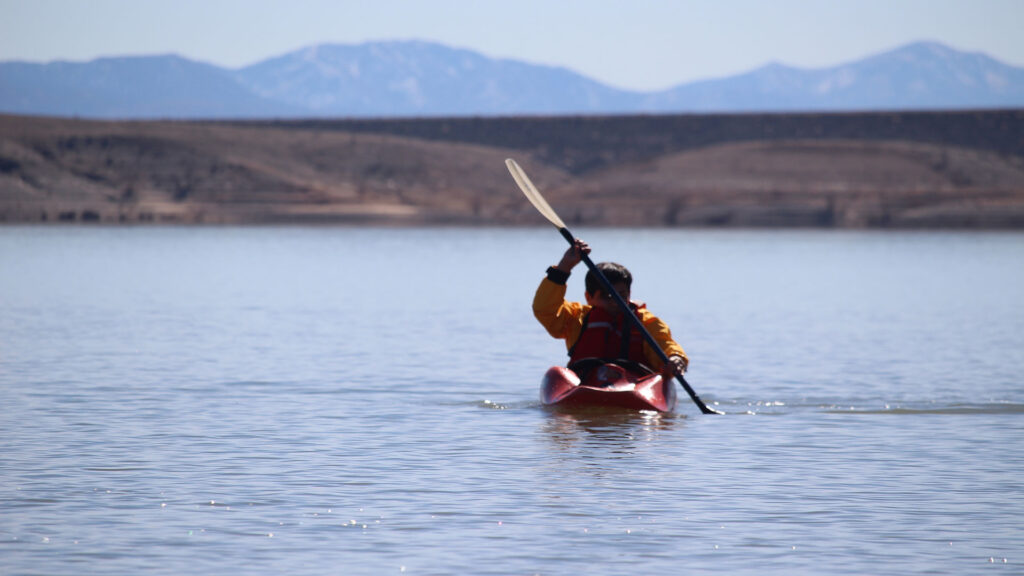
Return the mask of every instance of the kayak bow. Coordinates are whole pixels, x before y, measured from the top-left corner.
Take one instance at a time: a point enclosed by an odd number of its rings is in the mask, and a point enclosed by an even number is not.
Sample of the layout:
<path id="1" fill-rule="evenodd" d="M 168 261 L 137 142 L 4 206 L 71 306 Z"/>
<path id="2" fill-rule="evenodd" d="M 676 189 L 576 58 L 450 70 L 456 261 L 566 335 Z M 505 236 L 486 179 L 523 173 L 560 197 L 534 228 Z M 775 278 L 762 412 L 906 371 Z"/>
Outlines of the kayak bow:
<path id="1" fill-rule="evenodd" d="M 664 380 L 660 374 L 626 367 L 613 363 L 606 363 L 589 370 L 583 381 L 573 370 L 558 366 L 550 368 L 543 378 L 540 395 L 543 405 L 564 409 L 591 408 L 603 408 L 668 412 L 675 408 L 677 396 L 673 382 Z"/>

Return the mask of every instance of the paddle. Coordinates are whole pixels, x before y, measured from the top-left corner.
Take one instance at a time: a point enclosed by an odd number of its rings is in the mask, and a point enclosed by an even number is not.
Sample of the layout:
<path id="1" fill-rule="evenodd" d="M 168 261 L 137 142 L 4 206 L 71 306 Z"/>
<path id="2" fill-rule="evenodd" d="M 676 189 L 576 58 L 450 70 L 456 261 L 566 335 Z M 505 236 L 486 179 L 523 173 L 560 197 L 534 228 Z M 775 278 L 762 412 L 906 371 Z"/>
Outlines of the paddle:
<path id="1" fill-rule="evenodd" d="M 551 223 L 558 229 L 561 234 L 572 246 L 576 240 L 563 222 L 538 191 L 518 164 L 512 159 L 506 159 L 506 165 L 519 187 L 534 207 Z M 608 294 L 612 296 L 620 308 L 624 311 L 626 316 L 644 337 L 649 346 L 657 353 L 662 362 L 668 364 L 669 360 L 667 356 L 626 302 L 618 293 L 609 281 L 586 254 L 582 254 L 582 260 L 586 266 L 598 279 Z M 723 413 L 710 408 L 703 402 L 681 374 L 677 374 L 676 378 L 703 414 L 721 414 Z"/>

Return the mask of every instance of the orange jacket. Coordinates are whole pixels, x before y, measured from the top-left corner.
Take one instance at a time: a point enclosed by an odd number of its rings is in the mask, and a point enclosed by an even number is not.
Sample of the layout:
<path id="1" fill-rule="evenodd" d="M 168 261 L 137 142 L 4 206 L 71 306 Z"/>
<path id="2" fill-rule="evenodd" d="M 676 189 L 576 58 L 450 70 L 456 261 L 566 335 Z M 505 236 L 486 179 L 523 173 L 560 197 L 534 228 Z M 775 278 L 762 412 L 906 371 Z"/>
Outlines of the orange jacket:
<path id="1" fill-rule="evenodd" d="M 552 337 L 565 340 L 567 349 L 571 349 L 573 345 L 579 338 L 583 328 L 583 320 L 592 307 L 578 302 L 569 302 L 565 300 L 566 286 L 544 278 L 537 289 L 533 302 L 533 311 L 535 316 Z M 647 310 L 642 304 L 638 304 L 637 314 L 642 323 L 667 356 L 675 354 L 688 359 L 680 345 L 673 340 L 669 327 L 662 321 Z M 644 342 L 644 353 L 648 366 L 658 372 L 662 369 L 663 363 L 656 353 Z"/>

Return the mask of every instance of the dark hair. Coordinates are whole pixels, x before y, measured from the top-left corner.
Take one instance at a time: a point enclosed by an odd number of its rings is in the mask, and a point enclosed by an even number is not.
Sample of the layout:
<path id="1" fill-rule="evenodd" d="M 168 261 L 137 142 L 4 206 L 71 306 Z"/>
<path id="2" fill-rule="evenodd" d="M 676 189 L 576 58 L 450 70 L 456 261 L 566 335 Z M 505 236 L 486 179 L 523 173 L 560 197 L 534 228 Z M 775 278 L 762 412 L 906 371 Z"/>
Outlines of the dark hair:
<path id="1" fill-rule="evenodd" d="M 628 269 L 620 264 L 612 262 L 602 262 L 595 265 L 598 268 L 613 286 L 619 283 L 624 283 L 627 287 L 631 287 L 632 280 L 632 276 Z M 605 291 L 600 281 L 592 271 L 588 271 L 585 278 L 586 292 L 591 295 L 599 291 Z"/>

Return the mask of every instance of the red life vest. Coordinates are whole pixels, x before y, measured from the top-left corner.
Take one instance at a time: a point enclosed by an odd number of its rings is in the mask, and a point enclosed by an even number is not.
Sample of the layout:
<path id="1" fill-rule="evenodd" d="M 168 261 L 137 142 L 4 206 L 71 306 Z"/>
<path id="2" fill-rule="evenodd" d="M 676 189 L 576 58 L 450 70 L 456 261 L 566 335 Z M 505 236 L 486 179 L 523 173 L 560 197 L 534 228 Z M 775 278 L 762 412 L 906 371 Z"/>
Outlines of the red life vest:
<path id="1" fill-rule="evenodd" d="M 625 359 L 643 364 L 647 363 L 643 347 L 643 338 L 632 324 L 623 314 L 617 320 L 601 309 L 593 308 L 583 317 L 583 326 L 580 336 L 569 350 L 570 365 L 585 358 L 597 358 L 606 360 Z M 636 310 L 636 306 L 631 303 L 630 307 Z"/>

